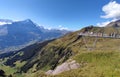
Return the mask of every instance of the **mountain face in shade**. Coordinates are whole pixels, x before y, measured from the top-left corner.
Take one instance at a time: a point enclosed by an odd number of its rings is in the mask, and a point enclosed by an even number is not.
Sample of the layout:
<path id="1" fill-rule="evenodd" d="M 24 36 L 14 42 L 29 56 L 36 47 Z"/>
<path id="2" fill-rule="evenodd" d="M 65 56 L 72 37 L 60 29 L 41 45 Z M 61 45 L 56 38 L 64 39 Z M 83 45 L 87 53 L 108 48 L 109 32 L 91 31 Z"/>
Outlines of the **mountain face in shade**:
<path id="1" fill-rule="evenodd" d="M 44 29 L 44 27 L 36 25 L 36 24 L 29 19 L 26 19 L 28 20 L 14 22 L 5 20 L 0 20 L 0 22 L 4 22 L 5 23 L 6 21 L 6 24 L 2 25 L 0 25 L 0 50 L 1 52 L 5 52 L 17 50 L 26 46 L 34 43 L 38 41 L 42 41 L 50 39 L 57 38 L 67 33 L 69 31 L 63 30 L 59 30 L 51 29 L 53 30 Z M 9 21 L 9 25 L 8 23 Z"/>
<path id="2" fill-rule="evenodd" d="M 120 27 L 120 20 L 119 20 L 112 22 L 107 25 L 107 27 Z"/>

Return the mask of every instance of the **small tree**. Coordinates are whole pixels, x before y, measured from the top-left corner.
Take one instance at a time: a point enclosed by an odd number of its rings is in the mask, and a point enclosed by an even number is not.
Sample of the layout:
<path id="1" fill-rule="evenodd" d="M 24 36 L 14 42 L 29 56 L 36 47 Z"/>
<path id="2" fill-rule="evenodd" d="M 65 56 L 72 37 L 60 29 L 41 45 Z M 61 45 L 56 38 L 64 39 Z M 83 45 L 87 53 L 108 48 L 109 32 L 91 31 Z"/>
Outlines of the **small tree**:
<path id="1" fill-rule="evenodd" d="M 1 77 L 6 77 L 6 76 L 4 71 L 0 69 L 0 77 L 3 76 Z"/>

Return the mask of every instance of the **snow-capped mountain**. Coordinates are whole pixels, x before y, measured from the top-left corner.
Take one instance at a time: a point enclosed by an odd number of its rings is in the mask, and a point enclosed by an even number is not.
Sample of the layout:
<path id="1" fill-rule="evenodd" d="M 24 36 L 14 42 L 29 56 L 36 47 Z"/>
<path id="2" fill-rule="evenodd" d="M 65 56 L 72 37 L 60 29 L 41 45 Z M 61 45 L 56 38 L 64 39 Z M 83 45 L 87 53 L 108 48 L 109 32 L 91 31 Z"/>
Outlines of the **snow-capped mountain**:
<path id="1" fill-rule="evenodd" d="M 69 31 L 58 30 L 54 29 L 49 30 L 44 28 L 44 27 L 36 25 L 36 24 L 29 19 L 22 21 L 14 21 L 16 22 L 9 20 L 0 20 L 0 22 L 4 22 L 7 24 L 2 24 L 4 25 L 0 26 L 0 50 L 3 51 L 12 51 L 18 49 L 19 49 L 26 46 L 27 45 L 33 44 L 34 43 L 38 41 L 42 41 L 51 39 L 60 37 L 61 36 L 69 32 Z M 9 22 L 10 24 L 7 23 Z"/>

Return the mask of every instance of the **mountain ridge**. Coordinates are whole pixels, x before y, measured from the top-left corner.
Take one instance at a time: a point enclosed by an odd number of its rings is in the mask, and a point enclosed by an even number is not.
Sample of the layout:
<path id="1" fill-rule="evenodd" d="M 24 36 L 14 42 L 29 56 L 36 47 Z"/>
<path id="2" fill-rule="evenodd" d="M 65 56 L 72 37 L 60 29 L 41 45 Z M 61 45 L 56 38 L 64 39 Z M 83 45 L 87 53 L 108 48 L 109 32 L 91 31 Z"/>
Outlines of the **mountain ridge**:
<path id="1" fill-rule="evenodd" d="M 21 49 L 21 47 L 23 48 L 24 47 L 28 44 L 29 45 L 34 43 L 38 41 L 43 41 L 45 40 L 57 38 L 65 34 L 70 32 L 71 31 L 63 30 L 54 30 L 56 29 L 52 30 L 54 29 L 50 30 L 46 29 L 43 27 L 39 26 L 32 21 L 33 20 L 27 19 L 26 20 L 20 21 L 15 21 L 14 23 L 14 21 L 10 24 L 5 24 L 1 26 L 0 27 L 0 42 L 1 46 L 0 47 L 0 51 L 4 51 L 7 52 L 16 49 L 16 50 Z"/>

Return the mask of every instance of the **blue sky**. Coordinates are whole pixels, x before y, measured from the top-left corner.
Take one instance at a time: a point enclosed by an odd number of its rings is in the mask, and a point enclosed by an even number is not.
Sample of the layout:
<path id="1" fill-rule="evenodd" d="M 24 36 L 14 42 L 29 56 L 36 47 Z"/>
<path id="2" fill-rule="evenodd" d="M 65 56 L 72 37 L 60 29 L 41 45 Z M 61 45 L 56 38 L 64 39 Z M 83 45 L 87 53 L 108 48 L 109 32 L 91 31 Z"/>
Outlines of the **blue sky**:
<path id="1" fill-rule="evenodd" d="M 36 23 L 45 27 L 50 28 L 67 28 L 71 30 L 78 30 L 83 27 L 90 25 L 96 25 L 98 23 L 104 22 L 106 21 L 110 21 L 114 18 L 104 18 L 106 17 L 101 18 L 100 16 L 105 14 L 104 13 L 102 10 L 103 6 L 109 3 L 112 0 L 0 0 L 0 19 L 4 19 L 19 20 L 31 19 L 32 20 Z M 116 0 L 117 3 L 120 3 L 120 0 Z"/>

